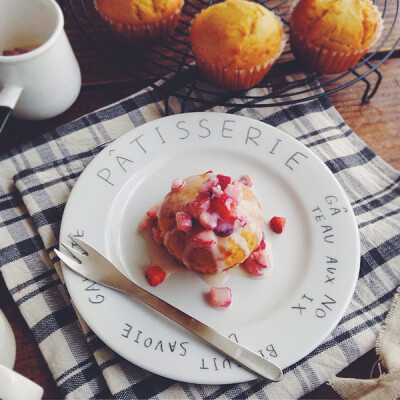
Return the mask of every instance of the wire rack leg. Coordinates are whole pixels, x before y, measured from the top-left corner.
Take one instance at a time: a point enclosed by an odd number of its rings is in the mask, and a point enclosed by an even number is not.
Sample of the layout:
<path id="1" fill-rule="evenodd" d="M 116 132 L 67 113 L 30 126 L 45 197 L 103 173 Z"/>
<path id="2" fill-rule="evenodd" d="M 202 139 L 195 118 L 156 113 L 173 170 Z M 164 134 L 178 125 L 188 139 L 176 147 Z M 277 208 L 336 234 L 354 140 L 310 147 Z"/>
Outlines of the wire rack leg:
<path id="1" fill-rule="evenodd" d="M 370 63 L 365 63 L 373 70 L 370 72 L 374 72 L 377 76 L 375 83 L 372 89 L 371 88 L 371 84 L 369 80 L 364 77 L 360 79 L 365 83 L 366 87 L 363 94 L 361 101 L 362 104 L 367 104 L 376 93 L 381 83 L 382 79 L 382 75 L 378 68 L 374 68 Z M 352 71 L 355 76 L 360 77 L 361 75 L 355 71 Z"/>

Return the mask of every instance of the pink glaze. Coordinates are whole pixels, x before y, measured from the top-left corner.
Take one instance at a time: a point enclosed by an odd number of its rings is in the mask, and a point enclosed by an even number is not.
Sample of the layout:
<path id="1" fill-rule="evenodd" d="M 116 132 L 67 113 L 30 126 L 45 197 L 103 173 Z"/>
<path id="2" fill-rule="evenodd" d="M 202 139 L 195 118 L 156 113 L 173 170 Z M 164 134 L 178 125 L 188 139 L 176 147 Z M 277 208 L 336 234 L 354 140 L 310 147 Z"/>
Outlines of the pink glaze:
<path id="1" fill-rule="evenodd" d="M 160 207 L 160 204 L 155 204 L 157 205 L 153 205 L 147 212 L 147 215 L 152 219 L 157 217 L 157 213 Z"/>
<path id="2" fill-rule="evenodd" d="M 189 232 L 192 228 L 192 218 L 190 215 L 183 211 L 176 213 L 176 218 L 177 228 L 182 231 L 185 232 Z"/>
<path id="3" fill-rule="evenodd" d="M 263 235 L 264 218 L 258 203 L 254 198 L 248 196 L 244 199 L 243 192 L 243 183 L 228 176 L 215 174 L 210 171 L 204 176 L 198 175 L 190 177 L 184 180 L 184 185 L 180 186 L 180 181 L 174 180 L 170 194 L 166 196 L 160 208 L 177 209 L 176 218 L 177 227 L 172 229 L 178 229 L 188 234 L 182 258 L 184 264 L 189 268 L 188 256 L 195 247 L 205 247 L 211 253 L 217 267 L 217 272 L 221 272 L 226 269 L 225 260 L 226 249 L 230 248 L 233 240 L 244 252 L 246 258 L 250 256 L 250 251 L 246 239 L 241 234 L 243 227 L 248 228 L 261 242 Z M 171 231 L 165 233 L 163 240 L 167 248 L 171 236 Z M 181 194 L 179 200 L 171 195 L 178 190 Z M 246 183 L 252 182 L 250 177 L 246 177 Z M 259 270 L 262 263 L 258 263 L 254 260 Z M 193 190 L 197 194 L 193 200 Z M 179 206 L 174 202 L 179 201 Z"/>
<path id="4" fill-rule="evenodd" d="M 173 180 L 171 187 L 171 191 L 174 192 L 178 191 L 180 189 L 184 186 L 185 182 L 185 180 L 180 178 L 177 178 Z"/>

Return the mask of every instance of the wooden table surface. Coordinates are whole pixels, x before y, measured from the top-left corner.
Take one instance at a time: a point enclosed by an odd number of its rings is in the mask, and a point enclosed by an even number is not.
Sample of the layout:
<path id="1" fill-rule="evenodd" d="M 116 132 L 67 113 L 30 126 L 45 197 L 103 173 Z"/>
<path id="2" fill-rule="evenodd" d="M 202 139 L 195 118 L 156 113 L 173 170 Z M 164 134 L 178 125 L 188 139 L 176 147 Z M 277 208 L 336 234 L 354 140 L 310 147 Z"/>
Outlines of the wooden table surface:
<path id="1" fill-rule="evenodd" d="M 81 67 L 83 78 L 82 92 L 75 104 L 63 114 L 48 121 L 30 122 L 11 119 L 0 137 L 0 153 L 4 152 L 43 134 L 52 129 L 97 109 L 130 95 L 146 85 L 145 81 L 133 78 L 121 70 L 113 63 L 98 57 L 77 26 L 71 15 L 70 9 L 66 7 L 65 12 L 67 32 Z M 398 120 L 400 113 L 400 54 L 395 52 L 392 57 L 384 62 L 379 69 L 384 77 L 378 91 L 368 104 L 359 104 L 364 90 L 364 84 L 360 82 L 329 96 L 331 100 L 346 122 L 374 151 L 395 168 L 400 169 L 400 125 Z M 60 398 L 52 376 L 31 333 L 7 289 L 3 279 L 0 274 L 0 306 L 10 322 L 15 334 L 17 343 L 17 356 L 15 366 L 16 371 L 33 380 L 43 387 L 45 399 Z M 371 369 L 377 357 L 372 350 L 340 373 L 341 376 L 352 377 L 369 378 Z M 340 397 L 326 384 L 304 397 L 310 399 L 324 398 L 333 399 Z"/>

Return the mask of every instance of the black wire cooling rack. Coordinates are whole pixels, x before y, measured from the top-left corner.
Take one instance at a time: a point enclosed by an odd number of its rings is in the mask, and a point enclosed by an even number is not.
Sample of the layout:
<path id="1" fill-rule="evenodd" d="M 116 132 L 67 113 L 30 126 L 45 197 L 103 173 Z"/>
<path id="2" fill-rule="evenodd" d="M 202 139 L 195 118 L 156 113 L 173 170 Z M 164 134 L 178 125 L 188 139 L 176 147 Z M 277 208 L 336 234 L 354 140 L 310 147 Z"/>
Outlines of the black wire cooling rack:
<path id="1" fill-rule="evenodd" d="M 288 44 L 278 61 L 260 83 L 250 91 L 242 92 L 229 92 L 210 85 L 203 80 L 194 62 L 189 41 L 189 29 L 191 21 L 200 10 L 216 2 L 200 0 L 185 0 L 181 18 L 174 34 L 161 44 L 139 49 L 122 43 L 113 35 L 94 9 L 93 0 L 63 0 L 61 5 L 65 7 L 69 6 L 82 32 L 96 49 L 105 56 L 106 62 L 112 62 L 128 72 L 133 78 L 145 80 L 148 84 L 163 93 L 167 115 L 171 101 L 180 105 L 181 111 L 206 109 L 216 105 L 226 106 L 232 112 L 243 107 L 268 107 L 298 103 L 313 99 L 342 90 L 358 82 L 364 83 L 364 90 L 360 96 L 362 103 L 367 103 L 377 91 L 382 79 L 379 67 L 386 59 L 390 57 L 400 44 L 399 13 L 400 0 L 376 0 L 376 4 L 381 12 L 384 20 L 384 29 L 381 36 L 370 53 L 363 57 L 359 64 L 344 73 L 336 75 L 323 75 L 305 72 L 292 54 Z M 266 0 L 258 1 L 282 18 L 285 33 L 289 34 L 289 16 L 293 0 Z M 162 78 L 163 84 L 156 83 Z"/>

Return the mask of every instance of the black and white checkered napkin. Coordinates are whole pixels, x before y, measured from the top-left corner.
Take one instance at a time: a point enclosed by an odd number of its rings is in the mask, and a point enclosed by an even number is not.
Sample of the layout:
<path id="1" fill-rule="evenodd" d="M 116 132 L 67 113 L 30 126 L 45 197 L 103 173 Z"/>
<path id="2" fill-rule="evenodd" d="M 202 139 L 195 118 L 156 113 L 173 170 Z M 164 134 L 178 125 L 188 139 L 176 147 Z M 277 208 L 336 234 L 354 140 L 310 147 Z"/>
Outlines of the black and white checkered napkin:
<path id="1" fill-rule="evenodd" d="M 56 259 L 53 249 L 58 246 L 58 238 L 62 213 L 70 192 L 83 169 L 106 144 L 137 126 L 162 116 L 163 104 L 159 92 L 147 89 L 122 101 L 72 122 L 19 149 L 0 156 L 0 267 L 8 288 L 32 331 L 53 374 L 62 396 L 72 398 L 150 398 L 241 398 L 245 397 L 270 398 L 295 398 L 315 389 L 374 346 L 376 337 L 400 280 L 400 174 L 376 155 L 350 130 L 327 98 L 290 106 L 242 110 L 240 114 L 276 126 L 299 140 L 324 161 L 342 185 L 353 207 L 360 231 L 361 245 L 361 270 L 355 294 L 345 315 L 337 327 L 320 346 L 304 359 L 286 370 L 282 382 L 275 383 L 259 380 L 241 384 L 217 386 L 180 383 L 150 373 L 126 361 L 105 346 L 76 315 L 67 291 L 53 263 Z M 225 111 L 220 106 L 212 111 Z"/>

